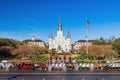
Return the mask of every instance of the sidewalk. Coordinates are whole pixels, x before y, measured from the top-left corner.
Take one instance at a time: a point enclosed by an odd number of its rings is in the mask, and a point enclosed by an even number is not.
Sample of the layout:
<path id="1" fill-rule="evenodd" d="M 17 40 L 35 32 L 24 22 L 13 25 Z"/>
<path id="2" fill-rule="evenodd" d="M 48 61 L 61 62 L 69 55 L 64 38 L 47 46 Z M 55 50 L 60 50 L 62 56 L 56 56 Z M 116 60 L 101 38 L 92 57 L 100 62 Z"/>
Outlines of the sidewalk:
<path id="1" fill-rule="evenodd" d="M 107 74 L 116 75 L 120 75 L 120 71 L 84 71 L 86 70 L 80 71 L 50 71 L 52 72 L 46 71 L 32 70 L 19 70 L 17 71 L 3 71 L 1 72 L 0 70 L 0 74 L 39 74 L 43 75 L 50 74 L 59 74 L 57 75 L 62 74 L 82 74 L 80 75 L 85 74 L 83 75 L 88 74 L 89 75 L 91 74 L 94 75 L 92 74 L 97 75 L 102 74 L 100 75 L 104 74 L 102 75 Z"/>

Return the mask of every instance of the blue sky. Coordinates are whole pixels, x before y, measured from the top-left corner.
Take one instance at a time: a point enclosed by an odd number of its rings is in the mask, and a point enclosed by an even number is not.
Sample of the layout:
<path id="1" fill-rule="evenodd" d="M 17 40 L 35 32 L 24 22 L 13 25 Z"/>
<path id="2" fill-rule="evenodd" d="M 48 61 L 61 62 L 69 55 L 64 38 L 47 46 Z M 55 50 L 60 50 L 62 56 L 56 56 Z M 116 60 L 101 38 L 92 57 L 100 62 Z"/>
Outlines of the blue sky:
<path id="1" fill-rule="evenodd" d="M 118 0 L 0 0 L 0 37 L 5 37 L 20 40 L 30 39 L 34 34 L 36 37 L 37 38 L 43 40 L 48 43 L 48 39 L 49 33 L 51 30 L 53 34 L 53 36 L 56 36 L 58 24 L 59 15 L 62 22 L 63 34 L 66 38 L 66 36 L 69 29 L 71 33 L 71 38 L 72 42 L 74 42 L 81 39 L 85 39 L 86 31 L 86 20 L 89 20 L 90 24 L 90 28 L 88 32 L 89 33 L 88 35 L 89 39 L 95 39 L 101 37 L 107 38 L 111 36 L 115 36 L 116 38 L 120 37 L 120 1 Z"/>

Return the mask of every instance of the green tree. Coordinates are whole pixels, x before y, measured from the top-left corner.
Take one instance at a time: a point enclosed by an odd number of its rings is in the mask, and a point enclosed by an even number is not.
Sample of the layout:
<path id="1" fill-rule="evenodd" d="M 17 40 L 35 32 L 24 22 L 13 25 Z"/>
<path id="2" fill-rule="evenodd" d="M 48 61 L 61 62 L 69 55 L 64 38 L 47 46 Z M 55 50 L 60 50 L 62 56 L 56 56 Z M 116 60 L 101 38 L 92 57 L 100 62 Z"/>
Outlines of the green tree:
<path id="1" fill-rule="evenodd" d="M 56 49 L 52 48 L 54 49 L 51 49 L 47 52 L 50 52 L 54 55 L 56 51 Z"/>
<path id="2" fill-rule="evenodd" d="M 10 46 L 3 46 L 1 47 L 0 48 L 0 57 L 3 58 L 11 58 L 12 56 L 12 52 L 14 48 Z"/>
<path id="3" fill-rule="evenodd" d="M 120 38 L 116 39 L 115 39 L 114 43 L 112 45 L 113 49 L 120 55 Z"/>
<path id="4" fill-rule="evenodd" d="M 98 39 L 94 40 L 91 42 L 96 45 L 101 45 L 102 44 L 100 40 Z"/>
<path id="5" fill-rule="evenodd" d="M 21 44 L 28 44 L 29 40 L 25 40 L 21 42 L 23 43 Z"/>
<path id="6" fill-rule="evenodd" d="M 108 40 L 108 44 L 113 44 L 115 39 L 115 36 L 110 36 Z"/>
<path id="7" fill-rule="evenodd" d="M 20 42 L 19 41 L 11 39 L 5 38 L 0 38 L 0 47 L 3 46 L 10 46 L 15 48 L 17 44 L 18 45 Z"/>
<path id="8" fill-rule="evenodd" d="M 96 54 L 94 53 L 88 53 L 88 59 L 93 60 L 97 59 L 96 58 Z"/>
<path id="9" fill-rule="evenodd" d="M 15 49 L 13 50 L 12 54 L 22 58 L 29 57 L 34 55 L 34 50 L 31 46 L 24 44 L 26 45 L 20 45 Z"/>
<path id="10" fill-rule="evenodd" d="M 76 57 L 75 58 L 75 59 L 80 60 L 84 60 L 88 59 L 91 60 L 95 60 L 96 59 L 96 55 L 97 54 L 93 53 L 84 54 L 86 53 L 82 54 L 81 54 Z"/>
<path id="11" fill-rule="evenodd" d="M 100 37 L 101 44 L 106 44 L 106 42 L 104 38 L 102 37 Z"/>
<path id="12" fill-rule="evenodd" d="M 99 45 L 109 45 L 113 44 L 113 43 L 115 39 L 115 37 L 114 36 L 110 36 L 110 37 L 105 39 L 102 37 L 101 37 L 98 39 L 96 39 L 92 41 L 94 43 L 92 44 Z"/>
<path id="13" fill-rule="evenodd" d="M 44 54 L 37 56 L 33 56 L 32 59 L 34 61 L 42 61 L 43 62 L 49 60 L 49 55 L 45 54 Z"/>
<path id="14" fill-rule="evenodd" d="M 48 53 L 48 47 L 44 46 L 45 47 L 40 47 L 40 53 L 45 54 L 43 53 Z"/>
<path id="15" fill-rule="evenodd" d="M 79 50 L 79 53 L 83 53 L 82 54 L 86 52 L 86 46 L 81 46 Z"/>
<path id="16" fill-rule="evenodd" d="M 105 51 L 102 53 L 102 57 L 106 60 L 112 60 L 113 58 L 117 58 L 118 56 L 117 52 L 116 54 L 115 51 L 111 50 L 113 51 Z"/>
<path id="17" fill-rule="evenodd" d="M 34 45 L 32 46 L 35 52 L 34 53 L 38 55 L 41 54 L 48 53 L 48 47 L 44 46 L 45 47 L 41 47 L 37 45 Z"/>
<path id="18" fill-rule="evenodd" d="M 75 58 L 78 60 L 82 60 L 87 59 L 87 55 L 85 54 L 81 54 Z"/>

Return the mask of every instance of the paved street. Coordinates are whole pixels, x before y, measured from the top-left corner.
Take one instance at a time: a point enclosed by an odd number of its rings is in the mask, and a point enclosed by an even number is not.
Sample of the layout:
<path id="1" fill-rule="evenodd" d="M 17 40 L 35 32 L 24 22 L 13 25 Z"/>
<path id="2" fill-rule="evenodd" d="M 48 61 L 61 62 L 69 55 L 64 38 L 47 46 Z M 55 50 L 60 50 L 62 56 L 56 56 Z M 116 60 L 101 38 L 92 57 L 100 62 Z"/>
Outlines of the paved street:
<path id="1" fill-rule="evenodd" d="M 48 74 L 44 74 L 40 73 L 42 74 L 36 73 L 29 74 L 23 73 L 25 74 L 0 74 L 0 80 L 119 80 L 120 78 L 120 74 L 86 74 L 88 73 L 82 74 L 78 74 L 74 73 L 70 74 L 69 73 L 65 74 L 60 73 L 62 74 L 54 74 L 56 73 Z"/>
<path id="2" fill-rule="evenodd" d="M 84 71 L 71 71 L 73 70 L 69 71 L 71 70 L 65 72 L 63 71 L 54 71 L 50 72 L 46 71 L 30 70 L 20 70 L 18 71 L 4 71 L 0 72 L 0 80 L 119 80 L 120 78 L 120 71 L 116 70 L 117 71 L 113 70 L 115 71 L 93 71 L 93 72 L 82 70 Z"/>

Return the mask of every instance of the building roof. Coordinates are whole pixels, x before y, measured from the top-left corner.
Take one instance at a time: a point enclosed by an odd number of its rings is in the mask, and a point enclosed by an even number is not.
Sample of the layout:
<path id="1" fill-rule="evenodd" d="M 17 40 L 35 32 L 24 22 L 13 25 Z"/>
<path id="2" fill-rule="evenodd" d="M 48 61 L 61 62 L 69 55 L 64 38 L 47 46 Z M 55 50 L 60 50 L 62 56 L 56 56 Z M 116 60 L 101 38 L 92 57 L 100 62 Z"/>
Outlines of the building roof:
<path id="1" fill-rule="evenodd" d="M 46 43 L 43 41 L 38 39 L 34 40 L 27 39 L 29 40 L 26 41 L 31 42 L 43 42 Z"/>
<path id="2" fill-rule="evenodd" d="M 86 42 L 86 40 L 79 40 L 74 43 L 79 42 Z M 88 42 L 92 42 L 94 40 L 88 40 Z"/>
<path id="3" fill-rule="evenodd" d="M 71 45 L 74 46 L 76 44 L 74 43 L 82 42 L 86 42 L 86 40 L 79 40 L 75 42 Z M 94 40 L 88 40 L 88 42 L 92 42 Z"/>

